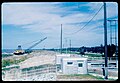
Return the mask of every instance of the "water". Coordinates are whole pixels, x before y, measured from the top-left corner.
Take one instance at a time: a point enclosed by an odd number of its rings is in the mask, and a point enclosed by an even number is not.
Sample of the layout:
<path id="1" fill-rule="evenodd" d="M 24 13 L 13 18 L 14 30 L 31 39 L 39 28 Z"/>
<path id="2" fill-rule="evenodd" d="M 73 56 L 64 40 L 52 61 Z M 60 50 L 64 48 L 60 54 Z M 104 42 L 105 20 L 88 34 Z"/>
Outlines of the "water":
<path id="1" fill-rule="evenodd" d="M 2 53 L 13 53 L 15 49 L 2 49 Z"/>
<path id="2" fill-rule="evenodd" d="M 13 53 L 15 50 L 16 49 L 2 49 L 2 53 Z M 34 50 L 42 50 L 40 49 L 31 49 Z M 25 50 L 24 48 L 23 50 Z"/>

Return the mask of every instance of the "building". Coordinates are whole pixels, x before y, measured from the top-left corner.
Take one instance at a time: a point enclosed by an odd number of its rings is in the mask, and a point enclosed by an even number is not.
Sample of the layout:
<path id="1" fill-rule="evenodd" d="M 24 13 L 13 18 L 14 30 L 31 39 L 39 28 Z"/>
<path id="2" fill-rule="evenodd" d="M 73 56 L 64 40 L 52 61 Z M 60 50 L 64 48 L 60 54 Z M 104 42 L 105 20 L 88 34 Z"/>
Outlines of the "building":
<path id="1" fill-rule="evenodd" d="M 88 73 L 87 62 L 87 58 L 75 57 L 71 57 L 67 58 L 62 58 L 62 63 L 61 67 L 63 74 L 87 74 Z"/>
<path id="2" fill-rule="evenodd" d="M 60 55 L 56 55 L 56 58 L 55 61 L 56 59 L 57 71 L 59 71 L 60 73 L 61 69 L 61 65 L 62 61 L 61 63 L 62 59 L 63 58 L 70 57 L 70 54 L 58 54 Z"/>

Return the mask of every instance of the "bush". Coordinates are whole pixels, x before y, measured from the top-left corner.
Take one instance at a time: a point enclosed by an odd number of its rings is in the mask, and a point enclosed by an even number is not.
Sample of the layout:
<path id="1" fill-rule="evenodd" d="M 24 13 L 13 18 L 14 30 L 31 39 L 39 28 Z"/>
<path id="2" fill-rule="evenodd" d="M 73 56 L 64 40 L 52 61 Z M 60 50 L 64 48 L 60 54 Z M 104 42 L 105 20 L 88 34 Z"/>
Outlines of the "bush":
<path id="1" fill-rule="evenodd" d="M 22 57 L 18 60 L 12 59 L 2 60 L 2 67 L 4 67 L 8 66 L 12 64 L 17 64 L 27 59 L 27 57 L 25 56 L 23 57 Z"/>
<path id="2" fill-rule="evenodd" d="M 10 61 L 8 60 L 2 60 L 2 67 L 5 67 L 10 65 Z"/>

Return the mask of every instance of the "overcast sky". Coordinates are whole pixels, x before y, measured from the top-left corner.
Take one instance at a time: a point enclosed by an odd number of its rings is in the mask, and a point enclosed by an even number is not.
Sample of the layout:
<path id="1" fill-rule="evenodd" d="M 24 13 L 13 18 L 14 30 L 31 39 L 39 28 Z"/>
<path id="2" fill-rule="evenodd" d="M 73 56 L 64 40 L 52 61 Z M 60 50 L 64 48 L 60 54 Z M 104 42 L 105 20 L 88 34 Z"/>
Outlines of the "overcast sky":
<path id="1" fill-rule="evenodd" d="M 62 23 L 63 33 L 63 41 L 64 47 L 69 47 L 70 39 L 72 47 L 91 46 L 98 46 L 101 44 L 105 45 L 104 44 L 104 24 L 103 26 L 104 20 L 103 21 L 104 16 L 103 7 L 95 17 L 85 28 L 78 32 L 77 31 L 81 29 L 98 11 L 103 5 L 103 2 L 28 2 L 20 2 L 8 2 L 2 4 L 2 31 L 2 49 L 7 49 L 5 48 L 12 49 L 16 49 L 18 45 L 22 45 L 22 48 L 27 48 L 35 43 L 29 43 L 35 40 L 44 39 L 42 38 L 47 37 L 47 39 L 42 42 L 34 48 L 41 48 L 39 49 L 46 48 L 60 48 L 60 33 L 61 25 Z M 107 19 L 118 19 L 118 4 L 115 2 L 107 2 Z M 108 24 L 108 44 L 110 43 L 109 30 L 109 21 Z M 117 28 L 117 33 L 118 31 L 118 26 Z"/>

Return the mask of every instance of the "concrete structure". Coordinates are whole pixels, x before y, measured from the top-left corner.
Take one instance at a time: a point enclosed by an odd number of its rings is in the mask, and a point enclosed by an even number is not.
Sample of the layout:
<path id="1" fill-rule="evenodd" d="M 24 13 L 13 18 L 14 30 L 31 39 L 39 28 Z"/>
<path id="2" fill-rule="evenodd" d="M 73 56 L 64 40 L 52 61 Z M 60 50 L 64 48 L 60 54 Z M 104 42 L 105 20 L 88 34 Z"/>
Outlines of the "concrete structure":
<path id="1" fill-rule="evenodd" d="M 87 58 L 75 57 L 76 58 L 72 57 L 68 57 L 70 58 L 62 58 L 62 63 L 61 67 L 62 65 L 62 70 L 63 74 L 87 74 L 88 71 L 86 70 L 88 69 L 87 64 Z"/>

